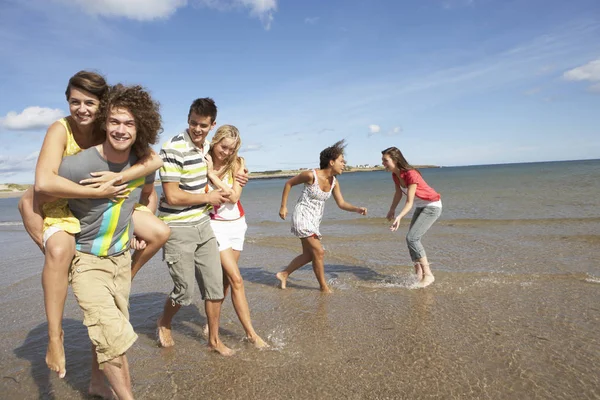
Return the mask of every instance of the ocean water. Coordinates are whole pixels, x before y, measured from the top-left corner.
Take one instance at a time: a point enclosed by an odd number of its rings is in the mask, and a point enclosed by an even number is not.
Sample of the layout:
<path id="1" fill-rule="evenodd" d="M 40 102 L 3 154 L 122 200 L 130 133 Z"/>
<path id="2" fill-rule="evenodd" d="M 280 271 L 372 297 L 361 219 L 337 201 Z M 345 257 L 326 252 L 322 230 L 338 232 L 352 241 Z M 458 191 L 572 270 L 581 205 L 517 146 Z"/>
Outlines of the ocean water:
<path id="1" fill-rule="evenodd" d="M 241 196 L 250 226 L 240 264 L 256 330 L 272 345 L 269 351 L 257 351 L 242 341 L 243 331 L 228 299 L 224 305 L 221 321 L 221 340 L 239 351 L 230 359 L 209 352 L 201 332 L 205 319 L 201 301 L 180 311 L 173 327 L 177 345 L 172 349 L 158 349 L 154 340 L 155 323 L 172 282 L 158 255 L 140 273 L 133 284 L 130 315 L 140 338 L 129 352 L 136 398 L 192 398 L 307 399 L 524 398 L 573 399 L 600 398 L 600 342 L 597 334 L 600 326 L 600 160 L 422 169 L 425 180 L 442 194 L 443 214 L 423 239 L 437 281 L 427 289 L 417 289 L 404 239 L 410 218 L 404 219 L 398 232 L 390 232 L 386 214 L 395 192 L 389 172 L 344 173 L 339 179 L 344 199 L 355 205 L 368 207 L 367 217 L 337 209 L 333 199 L 328 200 L 322 225 L 326 276 L 335 293 L 322 295 L 309 265 L 299 270 L 288 280 L 288 290 L 279 290 L 274 275 L 301 251 L 300 241 L 289 233 L 291 216 L 283 222 L 278 215 L 284 179 L 251 180 Z M 17 199 L 0 199 L 0 244 L 3 250 L 0 260 L 0 331 L 5 339 L 0 347 L 1 398 L 85 398 L 90 360 L 87 338 L 80 311 L 70 294 L 65 311 L 65 342 L 67 354 L 67 379 L 60 380 L 48 372 L 43 361 L 46 343 L 40 274 L 43 258 L 25 234 L 16 209 Z M 301 188 L 296 186 L 289 195 L 288 210 L 292 210 Z"/>

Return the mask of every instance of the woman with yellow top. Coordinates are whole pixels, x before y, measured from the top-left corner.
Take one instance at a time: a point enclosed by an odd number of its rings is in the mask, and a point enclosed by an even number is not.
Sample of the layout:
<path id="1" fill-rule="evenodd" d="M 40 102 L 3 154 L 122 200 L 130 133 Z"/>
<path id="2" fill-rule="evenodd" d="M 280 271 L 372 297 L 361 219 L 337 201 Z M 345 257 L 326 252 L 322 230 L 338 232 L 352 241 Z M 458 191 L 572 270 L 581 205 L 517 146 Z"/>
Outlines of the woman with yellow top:
<path id="1" fill-rule="evenodd" d="M 77 184 L 59 176 L 58 171 L 63 157 L 75 154 L 84 149 L 97 145 L 105 140 L 105 134 L 100 128 L 100 121 L 96 121 L 103 96 L 108 92 L 108 86 L 102 76 L 94 72 L 80 71 L 70 79 L 65 93 L 69 104 L 70 115 L 52 124 L 47 132 L 37 161 L 34 190 L 29 189 L 20 200 L 19 208 L 26 230 L 45 255 L 45 260 L 42 276 L 45 307 L 48 323 L 49 342 L 46 357 L 47 367 L 57 372 L 61 378 L 66 375 L 62 325 L 62 318 L 68 287 L 68 271 L 75 252 L 75 241 L 73 235 L 80 231 L 79 222 L 71 213 L 65 199 L 72 198 L 116 198 L 125 196 L 128 181 L 149 175 L 162 166 L 162 161 L 159 156 L 153 153 L 119 175 L 108 171 L 100 171 L 91 178 Z M 142 265 L 154 255 L 170 235 L 170 229 L 151 212 L 137 212 L 133 213 L 134 233 L 138 239 L 131 244 L 137 250 L 132 258 L 132 278 Z M 156 192 L 149 200 L 148 206 L 154 211 L 156 207 Z M 103 384 L 91 382 L 90 393 L 95 394 L 103 389 L 92 387 Z M 48 192 L 54 193 L 59 199 L 48 197 Z M 140 205 L 136 210 L 150 211 L 145 207 Z"/>

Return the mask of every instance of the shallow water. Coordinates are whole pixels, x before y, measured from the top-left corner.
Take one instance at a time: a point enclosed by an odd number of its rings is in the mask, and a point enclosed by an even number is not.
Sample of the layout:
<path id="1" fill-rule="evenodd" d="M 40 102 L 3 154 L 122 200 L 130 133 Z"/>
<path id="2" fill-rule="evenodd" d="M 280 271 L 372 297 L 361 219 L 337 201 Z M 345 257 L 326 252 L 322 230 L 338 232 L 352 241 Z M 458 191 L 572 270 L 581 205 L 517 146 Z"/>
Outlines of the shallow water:
<path id="1" fill-rule="evenodd" d="M 140 337 L 129 352 L 135 396 L 143 399 L 186 398 L 317 399 L 398 399 L 435 398 L 512 399 L 516 398 L 587 399 L 600 398 L 600 345 L 597 333 L 600 327 L 600 198 L 600 161 L 423 170 L 424 177 L 443 195 L 444 213 L 423 240 L 437 279 L 428 289 L 416 289 L 404 240 L 408 219 L 397 233 L 390 233 L 384 217 L 394 192 L 389 175 L 381 172 L 346 174 L 340 177 L 344 197 L 353 204 L 369 206 L 369 217 L 338 211 L 330 199 L 322 227 L 326 252 L 326 276 L 336 293 L 322 296 L 309 265 L 293 274 L 285 291 L 278 289 L 273 275 L 300 252 L 300 242 L 289 233 L 289 221 L 279 221 L 277 214 L 283 180 L 252 181 L 244 191 L 243 200 L 250 226 L 241 264 L 255 328 L 273 347 L 260 352 L 241 340 L 244 333 L 228 299 L 221 317 L 221 340 L 239 351 L 229 359 L 209 352 L 201 332 L 205 319 L 201 303 L 181 309 L 174 323 L 175 349 L 159 349 L 154 340 L 155 323 L 172 282 L 160 257 L 155 257 L 135 279 L 131 301 L 131 320 Z M 5 339 L 0 347 L 1 397 L 9 399 L 38 398 L 85 399 L 90 359 L 87 335 L 78 307 L 70 294 L 65 313 L 65 336 L 67 355 L 67 379 L 59 380 L 45 368 L 46 329 L 39 275 L 43 259 L 17 221 L 14 199 L 0 199 L 0 244 L 4 250 L 0 266 L 1 330 Z M 291 206 L 300 192 L 290 195 Z"/>

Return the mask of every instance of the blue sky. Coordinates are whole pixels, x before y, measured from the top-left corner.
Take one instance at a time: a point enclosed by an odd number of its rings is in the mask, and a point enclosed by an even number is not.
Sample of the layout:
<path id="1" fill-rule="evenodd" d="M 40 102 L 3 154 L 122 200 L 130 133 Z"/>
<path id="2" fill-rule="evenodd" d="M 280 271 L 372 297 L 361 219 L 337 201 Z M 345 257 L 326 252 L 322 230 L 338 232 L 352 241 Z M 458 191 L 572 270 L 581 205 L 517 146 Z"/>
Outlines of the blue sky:
<path id="1" fill-rule="evenodd" d="M 164 127 L 161 142 L 185 129 L 188 106 L 197 97 L 213 96 L 219 108 L 217 124 L 234 124 L 242 131 L 243 155 L 252 171 L 318 166 L 318 152 L 343 137 L 348 141 L 346 157 L 349 164 L 380 164 L 380 150 L 393 145 L 399 147 L 412 164 L 462 165 L 600 158 L 600 3 L 596 0 L 413 0 L 59 0 L 1 0 L 0 5 L 0 141 L 0 182 L 32 183 L 36 158 L 48 124 L 68 112 L 64 91 L 68 78 L 80 69 L 94 69 L 105 75 L 110 83 L 143 84 L 161 104 Z"/>

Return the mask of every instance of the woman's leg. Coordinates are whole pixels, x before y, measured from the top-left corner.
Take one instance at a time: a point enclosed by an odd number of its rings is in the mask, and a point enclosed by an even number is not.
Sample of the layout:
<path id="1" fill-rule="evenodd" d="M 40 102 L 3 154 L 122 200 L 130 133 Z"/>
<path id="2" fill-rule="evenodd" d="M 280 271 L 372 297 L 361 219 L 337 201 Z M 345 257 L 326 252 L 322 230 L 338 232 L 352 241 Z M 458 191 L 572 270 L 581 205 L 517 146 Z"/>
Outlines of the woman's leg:
<path id="1" fill-rule="evenodd" d="M 25 229 L 32 239 L 42 252 L 44 252 L 43 243 L 43 218 L 40 207 L 38 203 L 38 197 L 32 188 L 28 188 L 19 200 L 18 207 Z"/>
<path id="2" fill-rule="evenodd" d="M 312 261 L 312 254 L 309 247 L 305 244 L 305 238 L 300 238 L 303 249 L 303 253 L 293 259 L 285 270 L 277 273 L 276 278 L 280 281 L 280 285 L 281 289 L 286 289 L 287 279 L 291 273 Z"/>
<path id="3" fill-rule="evenodd" d="M 45 261 L 42 276 L 42 284 L 44 292 L 45 309 L 48 323 L 48 334 L 49 340 L 46 358 L 46 363 L 50 369 L 59 373 L 59 377 L 63 378 L 66 373 L 65 356 L 63 342 L 62 320 L 64 308 L 68 287 L 68 273 L 71 262 L 75 254 L 75 241 L 73 236 L 63 231 L 59 231 L 52 235 L 46 242 Z"/>
<path id="4" fill-rule="evenodd" d="M 422 271 L 423 276 L 420 282 L 420 286 L 423 287 L 427 286 L 434 282 L 435 279 L 431 271 L 425 251 L 421 243 L 421 239 L 441 214 L 441 208 L 437 207 L 426 207 L 422 208 L 418 208 L 413 216 L 409 230 L 406 237 L 407 243 L 411 257 L 414 263 L 418 263 Z"/>
<path id="5" fill-rule="evenodd" d="M 333 293 L 327 284 L 325 277 L 324 266 L 324 250 L 321 243 L 320 239 L 314 237 L 302 238 L 303 244 L 305 243 L 309 250 L 312 256 L 312 260 L 313 270 L 316 277 L 319 283 L 321 291 L 327 293 Z"/>
<path id="6" fill-rule="evenodd" d="M 221 262 L 224 272 L 231 287 L 231 294 L 233 306 L 244 329 L 248 340 L 258 348 L 268 347 L 267 345 L 259 335 L 255 331 L 251 322 L 249 307 L 245 293 L 244 283 L 239 270 L 237 262 L 239 259 L 239 251 L 235 251 L 230 248 L 220 251 Z"/>
<path id="7" fill-rule="evenodd" d="M 146 262 L 152 258 L 164 244 L 168 239 L 170 235 L 170 228 L 153 214 L 149 212 L 135 210 L 132 217 L 134 225 L 134 233 L 137 238 L 146 241 L 146 247 L 140 250 L 136 250 L 132 256 L 132 279 Z"/>

